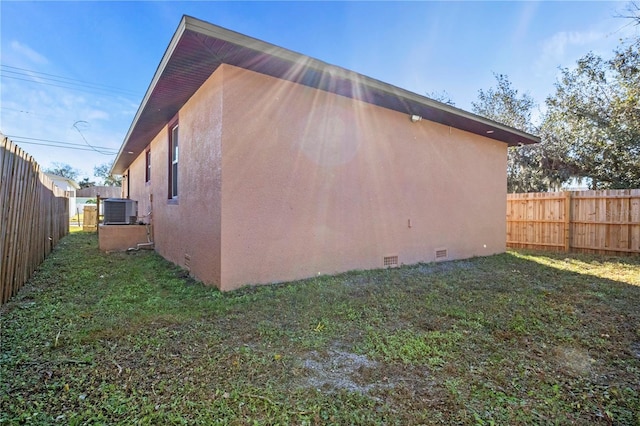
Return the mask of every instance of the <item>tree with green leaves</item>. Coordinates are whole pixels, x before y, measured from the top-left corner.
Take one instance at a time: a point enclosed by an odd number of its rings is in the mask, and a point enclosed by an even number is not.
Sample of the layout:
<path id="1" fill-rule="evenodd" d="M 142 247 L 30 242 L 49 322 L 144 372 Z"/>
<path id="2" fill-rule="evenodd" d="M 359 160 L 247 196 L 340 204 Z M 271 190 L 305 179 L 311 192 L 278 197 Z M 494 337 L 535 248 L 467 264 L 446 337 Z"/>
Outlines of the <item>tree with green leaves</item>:
<path id="1" fill-rule="evenodd" d="M 94 181 L 90 181 L 88 177 L 86 177 L 79 181 L 78 183 L 81 189 L 82 188 L 86 188 L 90 187 L 95 186 L 95 182 Z"/>
<path id="2" fill-rule="evenodd" d="M 478 101 L 472 103 L 472 108 L 473 112 L 497 122 L 507 125 L 526 132 L 532 132 L 536 130 L 531 121 L 531 115 L 533 110 L 536 105 L 532 97 L 526 93 L 520 95 L 517 89 L 513 88 L 511 83 L 506 75 L 502 74 L 493 74 L 497 82 L 497 87 L 486 90 L 479 90 L 478 95 Z"/>
<path id="3" fill-rule="evenodd" d="M 426 95 L 429 98 L 434 100 L 451 106 L 455 106 L 455 103 L 451 98 L 448 92 L 444 90 L 442 91 L 437 91 L 427 92 Z"/>
<path id="4" fill-rule="evenodd" d="M 592 189 L 640 188 L 640 38 L 621 43 L 610 60 L 591 53 L 583 56 L 573 69 L 563 68 L 554 94 L 546 99 L 547 110 L 540 126 L 536 128 L 531 122 L 531 112 L 535 104 L 528 94 L 520 95 L 505 75 L 496 75 L 497 87 L 479 91 L 478 101 L 472 104 L 474 112 L 493 120 L 540 136 L 543 143 L 509 149 L 508 164 L 508 191 L 513 192 L 544 191 L 557 188 L 574 178 L 588 183 Z"/>
<path id="5" fill-rule="evenodd" d="M 103 179 L 103 185 L 108 186 L 121 186 L 121 178 L 112 176 L 110 173 L 111 168 L 111 164 L 105 163 L 94 167 L 94 175 Z"/>
<path id="6" fill-rule="evenodd" d="M 497 87 L 478 91 L 478 101 L 472 103 L 473 112 L 497 122 L 534 134 L 538 133 L 539 129 L 533 124 L 531 116 L 536 104 L 533 98 L 527 93 L 520 94 L 518 90 L 514 88 L 506 75 L 502 74 L 494 74 L 497 83 Z M 509 192 L 538 192 L 548 190 L 550 186 L 558 185 L 564 181 L 556 166 L 546 159 L 544 147 L 540 145 L 527 145 L 518 147 L 510 147 L 508 151 L 507 174 L 507 186 Z"/>
<path id="7" fill-rule="evenodd" d="M 566 172 L 573 177 L 586 180 L 592 189 L 640 188 L 640 38 L 622 45 L 616 50 L 612 59 L 606 60 L 592 53 L 580 58 L 575 69 L 562 69 L 562 77 L 556 84 L 556 92 L 546 100 L 548 109 L 542 126 L 547 145 L 553 148 L 560 158 Z"/>
<path id="8" fill-rule="evenodd" d="M 78 177 L 79 171 L 68 164 L 57 162 L 53 162 L 49 168 L 45 169 L 45 173 L 48 173 L 67 178 L 75 181 Z"/>

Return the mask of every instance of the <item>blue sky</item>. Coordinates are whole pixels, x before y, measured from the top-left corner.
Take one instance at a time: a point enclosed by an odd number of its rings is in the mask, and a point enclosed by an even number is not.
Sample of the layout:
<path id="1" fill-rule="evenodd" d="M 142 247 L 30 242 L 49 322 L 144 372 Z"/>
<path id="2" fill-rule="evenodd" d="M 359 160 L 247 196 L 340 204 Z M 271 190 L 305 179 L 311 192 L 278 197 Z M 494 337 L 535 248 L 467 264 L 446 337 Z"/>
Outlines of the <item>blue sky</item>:
<path id="1" fill-rule="evenodd" d="M 577 59 L 590 51 L 609 57 L 621 38 L 638 35 L 638 28 L 618 16 L 624 13 L 627 2 L 205 2 L 139 1 L 117 2 L 17 2 L 2 0 L 0 6 L 0 132 L 11 136 L 45 168 L 56 162 L 68 163 L 80 171 L 80 177 L 92 177 L 93 166 L 114 160 L 115 155 L 104 155 L 119 149 L 141 100 L 182 15 L 186 14 L 422 94 L 446 92 L 459 108 L 470 110 L 479 90 L 495 86 L 494 73 L 507 74 L 516 89 L 529 93 L 541 106 L 553 90 L 559 67 L 573 67 Z M 24 143 L 50 143 L 43 140 L 77 144 L 89 150 L 72 150 Z M 91 151 L 84 139 L 99 151 Z"/>

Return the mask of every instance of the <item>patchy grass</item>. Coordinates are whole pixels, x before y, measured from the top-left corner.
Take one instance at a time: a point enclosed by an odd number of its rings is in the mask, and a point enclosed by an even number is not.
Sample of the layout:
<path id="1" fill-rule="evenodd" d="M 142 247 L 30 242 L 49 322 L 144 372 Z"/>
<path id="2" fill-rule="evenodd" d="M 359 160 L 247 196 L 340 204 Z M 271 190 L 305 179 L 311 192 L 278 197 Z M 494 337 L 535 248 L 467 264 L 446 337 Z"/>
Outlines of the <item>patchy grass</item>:
<path id="1" fill-rule="evenodd" d="M 514 252 L 486 258 L 320 277 L 287 284 L 249 288 L 226 294 L 202 286 L 151 251 L 105 255 L 99 252 L 95 235 L 78 232 L 65 237 L 18 296 L 2 307 L 2 347 L 0 355 L 0 424 L 386 424 L 608 424 L 635 425 L 640 423 L 640 259 L 525 252 Z"/>

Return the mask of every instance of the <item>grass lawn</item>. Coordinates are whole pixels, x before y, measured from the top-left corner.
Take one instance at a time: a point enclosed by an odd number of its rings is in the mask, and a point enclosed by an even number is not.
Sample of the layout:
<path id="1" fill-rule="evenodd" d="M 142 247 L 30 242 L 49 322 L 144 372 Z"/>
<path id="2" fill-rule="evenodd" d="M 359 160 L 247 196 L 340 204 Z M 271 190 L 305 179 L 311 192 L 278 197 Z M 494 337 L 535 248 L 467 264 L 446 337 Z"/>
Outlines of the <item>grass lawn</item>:
<path id="1" fill-rule="evenodd" d="M 105 255 L 98 251 L 96 235 L 79 232 L 64 238 L 20 294 L 0 309 L 2 320 L 0 363 L 0 423 L 5 424 L 367 424 L 409 425 L 414 424 L 603 424 L 640 425 L 640 259 L 525 252 L 514 252 L 485 258 L 319 277 L 294 283 L 248 288 L 225 294 L 196 282 L 151 251 Z"/>

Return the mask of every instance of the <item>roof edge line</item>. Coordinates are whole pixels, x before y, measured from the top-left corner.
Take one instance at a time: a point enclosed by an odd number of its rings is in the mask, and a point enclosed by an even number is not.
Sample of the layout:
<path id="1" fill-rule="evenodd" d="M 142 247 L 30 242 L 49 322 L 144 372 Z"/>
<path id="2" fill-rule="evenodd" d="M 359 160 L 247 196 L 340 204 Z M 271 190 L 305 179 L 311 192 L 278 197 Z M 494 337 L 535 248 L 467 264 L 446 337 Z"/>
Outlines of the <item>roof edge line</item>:
<path id="1" fill-rule="evenodd" d="M 159 64 L 140 104 L 123 142 L 121 147 L 112 164 L 110 174 L 115 174 L 114 169 L 119 160 L 124 153 L 124 150 L 131 136 L 133 130 L 136 126 L 140 117 L 146 106 L 156 85 L 168 63 L 179 41 L 186 30 L 189 19 L 195 19 L 185 15 L 183 15 L 179 24 L 171 39 L 169 44 Z"/>
<path id="2" fill-rule="evenodd" d="M 165 51 L 141 102 L 110 170 L 110 174 L 122 174 L 126 169 L 124 164 L 131 164 L 126 156 L 129 143 L 145 111 L 149 107 L 152 96 L 184 35 L 189 33 L 217 39 L 238 47 L 267 55 L 295 65 L 301 65 L 307 69 L 330 75 L 393 97 L 440 112 L 446 116 L 439 123 L 457 128 L 455 117 L 487 127 L 486 134 L 493 134 L 493 129 L 512 137 L 504 137 L 511 140 L 489 136 L 472 131 L 480 135 L 506 143 L 510 146 L 540 142 L 540 137 L 445 103 L 437 101 L 428 97 L 340 66 L 331 64 L 295 51 L 201 20 L 185 14 L 182 18 Z M 421 115 L 421 111 L 407 105 L 398 112 Z M 367 101 L 356 96 L 354 99 Z"/>
<path id="3" fill-rule="evenodd" d="M 305 67 L 322 72 L 333 72 L 352 81 L 374 87 L 376 89 L 400 97 L 408 98 L 412 100 L 458 116 L 477 121 L 500 130 L 515 134 L 526 139 L 540 141 L 539 137 L 525 131 L 508 126 L 487 118 L 447 104 L 437 101 L 402 88 L 345 68 L 325 62 L 307 55 L 254 38 L 187 15 L 182 18 L 185 20 L 186 30 L 192 30 L 204 35 L 214 37 L 258 51 L 263 51 L 269 54 L 294 63 L 304 62 Z"/>
<path id="4" fill-rule="evenodd" d="M 388 83 L 380 82 L 382 81 L 358 73 L 359 78 L 366 80 L 364 84 L 374 87 L 377 90 L 391 94 L 395 96 L 412 100 L 440 110 L 449 113 L 482 123 L 510 133 L 516 134 L 527 139 L 540 141 L 540 137 L 527 132 L 495 121 L 471 112 L 434 100 L 430 98 Z"/>

